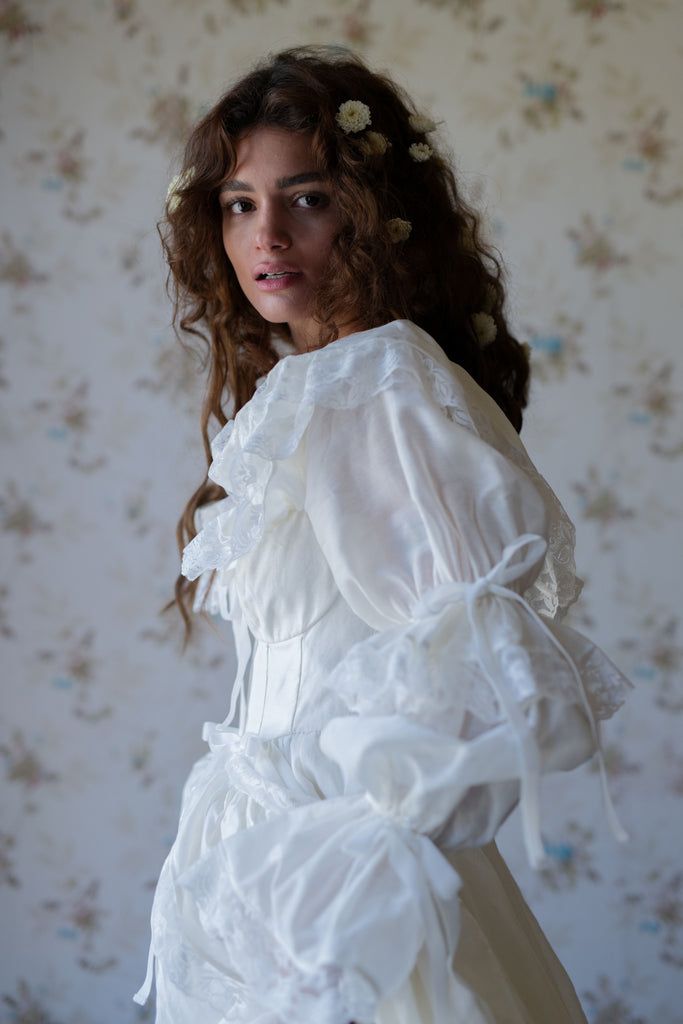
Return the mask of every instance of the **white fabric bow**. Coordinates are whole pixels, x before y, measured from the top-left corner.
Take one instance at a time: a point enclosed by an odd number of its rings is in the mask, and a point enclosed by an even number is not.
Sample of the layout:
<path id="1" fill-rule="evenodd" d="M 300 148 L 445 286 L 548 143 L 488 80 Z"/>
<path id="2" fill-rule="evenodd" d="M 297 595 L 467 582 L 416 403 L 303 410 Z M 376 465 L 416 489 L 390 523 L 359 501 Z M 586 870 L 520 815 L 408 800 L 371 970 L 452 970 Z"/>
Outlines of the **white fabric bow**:
<path id="1" fill-rule="evenodd" d="M 514 696 L 497 670 L 491 658 L 479 599 L 489 593 L 517 601 L 533 618 L 566 660 L 577 682 L 578 692 L 587 716 L 598 756 L 602 790 L 609 824 L 618 841 L 625 842 L 630 838 L 619 821 L 609 793 L 600 733 L 575 662 L 551 630 L 520 593 L 505 585 L 521 576 L 543 556 L 547 547 L 547 541 L 538 534 L 524 533 L 505 547 L 500 561 L 487 573 L 473 581 L 451 581 L 441 584 L 426 592 L 415 604 L 412 611 L 414 617 L 429 617 L 438 614 L 453 601 L 464 600 L 481 666 L 516 734 L 519 748 L 521 788 L 520 803 L 525 841 L 530 860 L 535 869 L 544 865 L 545 857 L 540 828 L 540 752 L 530 727 Z M 524 558 L 511 566 L 511 561 L 516 552 L 525 546 L 528 550 Z"/>

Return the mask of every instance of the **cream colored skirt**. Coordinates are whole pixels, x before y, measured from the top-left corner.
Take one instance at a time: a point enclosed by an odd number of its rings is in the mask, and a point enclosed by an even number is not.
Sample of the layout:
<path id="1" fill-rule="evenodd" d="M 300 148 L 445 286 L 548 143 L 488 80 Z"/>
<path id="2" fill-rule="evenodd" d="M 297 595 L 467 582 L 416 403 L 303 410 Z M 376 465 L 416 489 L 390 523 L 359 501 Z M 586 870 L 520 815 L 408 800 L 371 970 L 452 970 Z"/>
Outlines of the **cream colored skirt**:
<path id="1" fill-rule="evenodd" d="M 459 976 L 471 990 L 473 1002 L 467 1019 L 495 1024 L 588 1024 L 573 985 L 523 896 L 495 842 L 491 841 L 486 846 L 449 852 L 445 855 L 463 880 L 460 892 L 461 928 L 454 964 Z M 377 1024 L 456 1024 L 449 1021 L 435 1021 L 424 993 L 425 980 L 418 962 L 400 995 L 377 1016 Z"/>

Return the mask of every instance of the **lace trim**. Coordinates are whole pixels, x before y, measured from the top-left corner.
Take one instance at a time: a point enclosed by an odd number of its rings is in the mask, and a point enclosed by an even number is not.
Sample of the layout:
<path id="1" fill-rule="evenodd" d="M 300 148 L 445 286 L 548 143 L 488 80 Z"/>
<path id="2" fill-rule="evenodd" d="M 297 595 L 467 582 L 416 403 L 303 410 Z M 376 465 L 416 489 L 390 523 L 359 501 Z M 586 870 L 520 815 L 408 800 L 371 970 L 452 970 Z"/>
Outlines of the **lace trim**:
<path id="1" fill-rule="evenodd" d="M 200 572 L 200 577 L 195 590 L 192 611 L 197 613 L 204 609 L 209 615 L 220 615 L 226 619 L 230 618 L 228 608 L 230 587 L 233 575 L 232 570 L 221 570 L 214 572 L 210 569 Z M 206 504 L 196 510 L 196 521 L 201 533 L 209 522 L 221 514 L 227 513 L 233 506 L 234 502 L 229 496 Z"/>
<path id="2" fill-rule="evenodd" d="M 163 867 L 157 884 L 152 913 L 152 949 L 154 954 L 163 964 L 164 976 L 180 991 L 217 1010 L 224 1011 L 229 1006 L 232 1016 L 226 1016 L 224 1020 L 248 1022 L 249 1017 L 240 1016 L 240 1011 L 247 1009 L 248 989 L 238 977 L 231 978 L 212 964 L 207 958 L 205 952 L 198 951 L 187 938 L 181 925 L 169 861 Z M 158 1004 L 160 994 L 156 992 Z"/>
<path id="3" fill-rule="evenodd" d="M 451 608 L 444 612 L 438 625 L 430 624 L 433 635 L 420 643 L 415 642 L 415 628 L 424 629 L 425 624 L 414 624 L 382 634 L 382 643 L 373 636 L 358 643 L 332 671 L 324 684 L 344 701 L 350 713 L 366 716 L 398 714 L 447 735 L 462 735 L 467 714 L 487 728 L 504 721 L 506 716 L 474 653 L 471 638 L 465 639 L 458 628 L 459 609 Z M 579 703 L 575 680 L 568 668 L 549 645 L 510 642 L 497 653 L 500 667 L 520 707 L 532 704 L 540 698 L 560 699 L 568 703 Z M 599 721 L 611 718 L 626 700 L 632 684 L 598 647 L 575 659 L 594 718 Z M 437 637 L 439 627 L 449 633 L 453 641 L 444 646 Z"/>
<path id="4" fill-rule="evenodd" d="M 372 634 L 353 645 L 325 679 L 324 685 L 344 701 L 350 711 L 363 716 L 398 714 L 450 736 L 462 735 L 468 713 L 487 728 L 507 718 L 505 711 L 482 663 L 482 646 L 487 649 L 496 673 L 505 679 L 511 700 L 522 708 L 544 698 L 582 704 L 586 698 L 594 719 L 608 719 L 623 705 L 633 684 L 589 638 L 565 625 L 547 622 L 532 608 L 525 595 L 500 586 L 497 591 L 480 594 L 480 603 L 469 609 L 466 598 L 489 577 L 470 583 L 449 583 L 424 594 L 406 623 Z M 533 562 L 541 561 L 539 552 L 528 556 Z M 534 537 L 541 546 L 544 538 Z"/>
<path id="5" fill-rule="evenodd" d="M 264 500 L 275 462 L 289 457 L 297 450 L 316 406 L 340 409 L 357 407 L 396 383 L 413 384 L 426 376 L 433 395 L 448 418 L 481 437 L 521 468 L 541 491 L 550 511 L 548 544 L 541 572 L 523 595 L 535 611 L 559 622 L 581 593 L 584 583 L 576 574 L 574 558 L 575 528 L 556 495 L 523 449 L 508 442 L 495 431 L 488 419 L 468 404 L 456 374 L 466 372 L 453 363 L 448 370 L 419 345 L 417 338 L 433 348 L 437 343 L 412 323 L 399 321 L 386 327 L 386 333 L 364 332 L 310 353 L 285 356 L 262 378 L 251 400 L 215 436 L 211 445 L 213 459 L 208 475 L 228 492 L 228 497 L 206 507 L 208 521 L 184 550 L 181 571 L 190 580 L 211 569 L 224 570 L 220 580 L 205 583 L 196 597 L 195 611 L 206 601 L 207 610 L 218 611 L 228 583 L 228 574 L 239 558 L 255 547 L 264 533 Z M 405 323 L 412 336 L 405 336 Z"/>
<path id="6" fill-rule="evenodd" d="M 217 896 L 214 857 L 205 857 L 174 877 L 172 850 L 162 867 L 152 910 L 152 952 L 163 967 L 162 979 L 157 971 L 158 1000 L 164 997 L 163 985 L 166 980 L 186 996 L 221 1013 L 221 1020 L 233 1024 L 248 1024 L 267 1019 L 269 1024 L 289 1024 L 293 1021 L 305 1021 L 311 1024 L 373 1024 L 378 999 L 370 983 L 357 972 L 341 969 L 334 965 L 324 965 L 313 971 L 302 971 L 292 960 L 284 946 L 274 938 L 260 917 L 221 876 Z"/>
<path id="7" fill-rule="evenodd" d="M 176 987 L 191 998 L 205 1001 L 224 1015 L 222 1019 L 233 1024 L 251 1024 L 265 1013 L 270 1024 L 290 1024 L 294 1021 L 305 1021 L 309 1024 L 373 1024 L 378 1000 L 370 984 L 359 974 L 328 963 L 311 972 L 301 970 L 251 907 L 228 886 L 227 879 L 221 879 L 220 907 L 216 908 L 216 880 L 211 857 L 194 865 L 178 878 L 177 885 L 187 891 L 198 911 L 204 934 L 217 943 L 226 962 L 220 968 L 212 965 L 183 938 L 183 921 L 177 912 L 173 887 L 167 884 L 163 893 L 164 913 L 159 908 L 155 938 L 155 953 L 163 961 L 165 973 Z M 174 927 L 167 926 L 172 913 L 178 918 Z"/>

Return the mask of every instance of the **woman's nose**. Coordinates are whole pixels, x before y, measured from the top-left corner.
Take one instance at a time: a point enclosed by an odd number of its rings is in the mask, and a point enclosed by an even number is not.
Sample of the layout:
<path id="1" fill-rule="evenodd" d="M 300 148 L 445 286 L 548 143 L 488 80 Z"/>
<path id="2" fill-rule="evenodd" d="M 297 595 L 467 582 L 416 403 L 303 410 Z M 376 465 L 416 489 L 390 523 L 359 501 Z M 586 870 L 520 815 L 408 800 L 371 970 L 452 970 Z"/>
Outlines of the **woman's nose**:
<path id="1" fill-rule="evenodd" d="M 282 212 L 272 206 L 266 205 L 258 212 L 255 225 L 256 231 L 255 241 L 258 248 L 266 249 L 279 248 L 287 248 L 291 243 L 291 238 L 287 230 Z"/>

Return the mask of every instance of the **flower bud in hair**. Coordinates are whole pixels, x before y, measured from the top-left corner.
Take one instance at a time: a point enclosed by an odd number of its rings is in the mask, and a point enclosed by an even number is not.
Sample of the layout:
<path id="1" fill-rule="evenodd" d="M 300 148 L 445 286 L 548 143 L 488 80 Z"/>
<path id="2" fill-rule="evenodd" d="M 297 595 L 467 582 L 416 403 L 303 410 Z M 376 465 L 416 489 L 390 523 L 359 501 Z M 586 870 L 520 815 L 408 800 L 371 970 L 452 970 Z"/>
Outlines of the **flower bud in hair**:
<path id="1" fill-rule="evenodd" d="M 180 202 L 181 198 L 178 192 L 188 184 L 194 173 L 194 167 L 189 167 L 184 172 L 177 174 L 172 178 L 167 190 L 166 201 L 167 208 L 170 213 L 174 212 Z"/>
<path id="2" fill-rule="evenodd" d="M 486 347 L 495 339 L 497 332 L 496 324 L 492 316 L 485 312 L 481 311 L 472 315 L 472 325 L 478 342 L 481 347 Z"/>
<path id="3" fill-rule="evenodd" d="M 411 222 L 400 218 L 392 218 L 386 222 L 386 226 L 389 237 L 393 243 L 405 240 L 409 237 L 412 227 Z"/>
<path id="4" fill-rule="evenodd" d="M 345 133 L 357 132 L 362 130 L 368 126 L 371 122 L 371 113 L 369 107 L 361 101 L 357 100 L 349 100 L 342 103 L 339 107 L 335 118 L 337 123 Z"/>
<path id="5" fill-rule="evenodd" d="M 436 123 L 431 119 L 418 114 L 418 115 L 409 115 L 409 125 L 413 131 L 419 134 L 423 134 L 432 131 L 436 129 Z"/>
<path id="6" fill-rule="evenodd" d="M 427 160 L 432 156 L 433 150 L 427 143 L 414 143 L 409 146 L 409 153 L 412 159 L 419 163 Z"/>
<path id="7" fill-rule="evenodd" d="M 381 133 L 369 130 L 362 139 L 362 150 L 368 155 L 383 155 L 387 150 L 390 145 L 390 143 L 386 136 Z"/>

